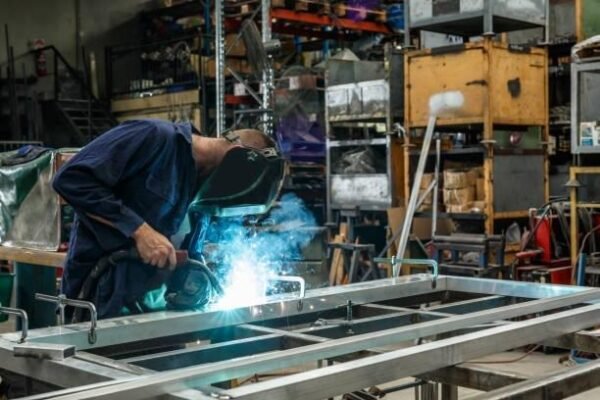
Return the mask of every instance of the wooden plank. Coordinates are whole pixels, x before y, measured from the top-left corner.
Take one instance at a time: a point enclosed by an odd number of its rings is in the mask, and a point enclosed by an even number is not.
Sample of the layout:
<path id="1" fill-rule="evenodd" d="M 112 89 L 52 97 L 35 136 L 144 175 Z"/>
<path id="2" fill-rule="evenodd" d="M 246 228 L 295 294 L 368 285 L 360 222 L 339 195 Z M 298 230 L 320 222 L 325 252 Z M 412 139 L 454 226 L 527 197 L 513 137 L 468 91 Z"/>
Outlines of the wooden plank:
<path id="1" fill-rule="evenodd" d="M 338 273 L 337 269 L 337 265 L 339 261 L 339 256 L 340 254 L 339 249 L 334 249 L 330 265 L 329 278 L 329 285 L 331 286 L 335 285 L 337 274 Z M 340 235 L 336 235 L 333 240 L 332 243 L 342 243 L 342 238 Z"/>
<path id="2" fill-rule="evenodd" d="M 66 258 L 66 253 L 53 252 L 10 247 L 0 246 L 0 260 L 4 260 L 22 263 L 51 267 L 62 268 L 63 265 Z"/>
<path id="3" fill-rule="evenodd" d="M 195 89 L 184 91 L 174 93 L 170 93 L 142 98 L 126 99 L 112 100 L 111 105 L 111 109 L 113 113 L 129 112 L 134 111 L 146 111 L 158 108 L 166 108 L 199 103 L 199 92 Z"/>
<path id="4" fill-rule="evenodd" d="M 166 120 L 171 121 L 175 120 L 179 113 L 172 110 L 167 110 L 163 111 L 149 112 L 129 113 L 117 115 L 116 119 L 120 122 L 123 122 L 128 120 L 143 119 L 148 118 Z M 193 114 L 191 119 L 196 127 L 200 127 L 201 119 L 201 112 L 199 108 L 193 109 Z"/>
<path id="5" fill-rule="evenodd" d="M 583 41 L 585 37 L 583 26 L 583 0 L 575 0 L 575 29 L 577 40 L 577 42 Z"/>
<path id="6" fill-rule="evenodd" d="M 334 249 L 334 257 L 337 251 L 337 256 L 336 263 L 331 265 L 333 269 L 334 267 L 335 273 L 335 278 L 334 285 L 339 285 L 343 283 L 344 278 L 345 274 L 344 267 L 344 262 L 343 253 L 341 249 Z M 346 223 L 340 224 L 339 232 L 338 236 L 340 237 L 340 243 L 345 243 L 347 239 L 348 231 L 348 227 Z"/>

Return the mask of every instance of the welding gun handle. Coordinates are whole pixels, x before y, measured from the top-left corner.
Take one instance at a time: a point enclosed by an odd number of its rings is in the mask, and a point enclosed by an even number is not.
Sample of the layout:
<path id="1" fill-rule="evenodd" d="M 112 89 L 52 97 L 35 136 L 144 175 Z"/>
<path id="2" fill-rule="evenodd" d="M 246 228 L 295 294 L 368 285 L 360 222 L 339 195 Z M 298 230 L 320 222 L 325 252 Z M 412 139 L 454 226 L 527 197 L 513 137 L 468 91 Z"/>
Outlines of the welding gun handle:
<path id="1" fill-rule="evenodd" d="M 176 265 L 179 266 L 186 264 L 190 258 L 187 250 L 177 250 L 175 251 L 176 261 Z"/>
<path id="2" fill-rule="evenodd" d="M 135 247 L 133 247 L 128 250 L 125 250 L 121 252 L 117 252 L 113 254 L 113 260 L 131 259 L 134 260 L 141 260 L 139 253 Z M 176 266 L 181 266 L 188 262 L 189 258 L 188 251 L 186 250 L 175 250 L 176 262 Z"/>

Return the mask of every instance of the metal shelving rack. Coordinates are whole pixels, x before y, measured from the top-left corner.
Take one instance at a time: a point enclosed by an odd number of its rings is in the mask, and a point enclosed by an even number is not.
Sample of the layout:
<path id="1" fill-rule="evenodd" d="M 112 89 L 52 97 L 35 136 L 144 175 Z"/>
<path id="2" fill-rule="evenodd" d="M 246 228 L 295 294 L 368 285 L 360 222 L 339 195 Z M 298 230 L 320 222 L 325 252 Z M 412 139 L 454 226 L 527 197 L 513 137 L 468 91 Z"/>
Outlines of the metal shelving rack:
<path id="1" fill-rule="evenodd" d="M 600 153 L 600 139 L 599 135 L 600 129 L 600 125 L 595 129 L 590 125 L 589 131 L 590 137 L 582 139 L 582 123 L 589 122 L 587 123 L 596 124 L 600 117 L 596 104 L 594 100 L 600 92 L 600 58 L 595 57 L 571 63 L 571 152 L 574 154 L 591 154 Z"/>
<path id="2" fill-rule="evenodd" d="M 326 82 L 327 180 L 327 212 L 329 221 L 334 220 L 334 213 L 342 209 L 357 208 L 362 211 L 383 211 L 398 204 L 400 198 L 404 196 L 401 171 L 402 159 L 401 143 L 398 135 L 402 129 L 404 112 L 403 107 L 403 59 L 402 52 L 390 44 L 386 44 L 384 62 L 329 60 Z M 385 170 L 373 173 L 335 173 L 334 168 L 341 148 L 384 148 Z M 358 131 L 363 137 L 354 136 Z"/>

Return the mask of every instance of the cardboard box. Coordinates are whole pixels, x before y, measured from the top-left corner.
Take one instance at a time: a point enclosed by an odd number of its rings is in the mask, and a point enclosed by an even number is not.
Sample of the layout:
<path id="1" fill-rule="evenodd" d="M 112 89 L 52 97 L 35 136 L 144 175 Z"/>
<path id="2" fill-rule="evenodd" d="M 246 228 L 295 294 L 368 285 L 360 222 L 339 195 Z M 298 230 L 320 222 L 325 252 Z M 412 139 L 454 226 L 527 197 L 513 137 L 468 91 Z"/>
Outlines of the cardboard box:
<path id="1" fill-rule="evenodd" d="M 464 188 L 469 186 L 467 173 L 465 171 L 457 170 L 446 170 L 443 172 L 444 184 L 444 189 L 457 189 Z"/>
<path id="2" fill-rule="evenodd" d="M 443 200 L 445 205 L 467 205 L 471 202 L 475 200 L 475 190 L 473 186 L 457 189 L 444 189 L 443 194 Z"/>
<path id="3" fill-rule="evenodd" d="M 226 34 L 225 41 L 225 48 L 228 56 L 246 56 L 247 52 L 244 42 L 241 37 L 237 39 L 237 33 Z"/>
<path id="4" fill-rule="evenodd" d="M 423 204 L 425 204 L 429 205 L 433 204 L 433 190 L 428 193 L 423 202 Z M 423 189 L 423 188 L 419 190 L 419 197 L 420 197 L 425 193 L 426 189 Z"/>
<path id="5" fill-rule="evenodd" d="M 422 212 L 431 211 L 433 209 L 433 205 L 432 204 L 428 204 L 424 203 L 417 209 L 417 212 Z"/>
<path id="6" fill-rule="evenodd" d="M 446 207 L 446 212 L 449 213 L 466 213 L 471 212 L 471 203 L 466 204 L 455 205 L 447 204 Z"/>
<path id="7" fill-rule="evenodd" d="M 470 205 L 470 210 L 473 212 L 477 212 L 482 213 L 485 211 L 486 203 L 485 201 L 473 201 Z"/>
<path id="8" fill-rule="evenodd" d="M 469 185 L 476 185 L 476 183 L 477 179 L 483 177 L 483 168 L 481 167 L 474 167 L 476 168 L 471 168 L 467 170 L 467 178 Z"/>
<path id="9" fill-rule="evenodd" d="M 485 201 L 485 179 L 483 178 L 478 178 L 476 181 L 476 200 L 481 201 Z"/>
<path id="10" fill-rule="evenodd" d="M 228 59 L 226 63 L 225 76 L 231 76 L 231 72 L 226 68 L 228 67 L 234 70 L 239 73 L 244 74 L 252 73 L 254 71 L 252 69 L 246 60 L 232 59 Z M 216 74 L 216 68 L 215 59 L 211 58 L 206 60 L 206 65 L 205 74 L 207 78 L 215 78 Z"/>
<path id="11" fill-rule="evenodd" d="M 425 173 L 422 178 L 420 186 L 421 189 L 425 189 L 428 188 L 431 183 L 434 179 L 434 174 L 432 173 Z"/>
<path id="12" fill-rule="evenodd" d="M 411 233 L 423 241 L 431 238 L 432 219 L 425 217 L 417 217 L 413 219 Z M 395 234 L 402 229 L 404 218 L 406 211 L 405 207 L 399 207 L 395 208 L 391 208 L 387 210 L 388 222 L 392 234 Z M 452 233 L 454 229 L 454 225 L 451 219 L 447 218 L 438 218 L 437 227 L 437 233 L 440 235 L 448 235 Z"/>

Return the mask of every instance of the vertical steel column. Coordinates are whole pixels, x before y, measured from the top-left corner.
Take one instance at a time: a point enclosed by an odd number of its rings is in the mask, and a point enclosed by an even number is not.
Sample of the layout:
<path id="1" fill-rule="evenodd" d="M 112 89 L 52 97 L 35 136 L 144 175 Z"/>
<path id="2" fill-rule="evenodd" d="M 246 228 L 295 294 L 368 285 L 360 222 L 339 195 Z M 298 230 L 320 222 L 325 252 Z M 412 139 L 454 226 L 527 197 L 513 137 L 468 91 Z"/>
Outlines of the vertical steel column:
<path id="1" fill-rule="evenodd" d="M 263 113 L 262 118 L 264 133 L 272 137 L 273 135 L 272 93 L 274 76 L 273 78 L 273 69 L 271 63 L 271 57 L 267 56 L 268 59 L 266 67 L 263 72 L 262 80 L 263 84 L 262 103 Z M 271 22 L 270 12 L 271 4 L 271 0 L 261 0 L 261 18 L 262 40 L 264 45 L 268 44 L 272 39 Z"/>
<path id="2" fill-rule="evenodd" d="M 433 195 L 432 223 L 432 239 L 436 236 L 437 230 L 438 203 L 439 191 L 440 176 L 441 156 L 441 138 L 437 136 L 436 141 L 436 160 L 434 176 L 435 183 Z"/>
<path id="3" fill-rule="evenodd" d="M 225 54 L 224 15 L 223 0 L 215 0 L 214 12 L 215 34 L 215 51 L 216 57 L 215 61 L 216 67 L 216 71 L 215 75 L 216 81 L 216 136 L 220 137 L 225 129 L 225 125 L 226 121 L 225 116 Z"/>
<path id="4" fill-rule="evenodd" d="M 493 8 L 494 6 L 492 0 L 484 0 L 484 5 L 483 26 L 484 30 L 483 35 L 486 36 L 494 36 L 493 17 Z"/>

